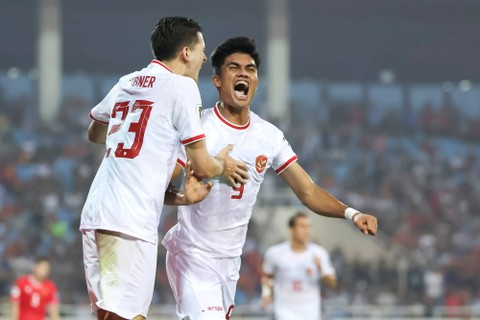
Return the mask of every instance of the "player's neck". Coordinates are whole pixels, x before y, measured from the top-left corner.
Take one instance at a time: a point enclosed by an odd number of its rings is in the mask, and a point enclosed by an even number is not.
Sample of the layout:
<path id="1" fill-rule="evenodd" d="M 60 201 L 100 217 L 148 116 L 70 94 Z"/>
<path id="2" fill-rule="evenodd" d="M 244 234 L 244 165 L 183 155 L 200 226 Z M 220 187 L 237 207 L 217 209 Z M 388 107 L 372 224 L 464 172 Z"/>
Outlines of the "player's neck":
<path id="1" fill-rule="evenodd" d="M 34 274 L 31 274 L 29 277 L 31 283 L 35 285 L 40 285 L 43 281 L 44 280 L 38 279 L 36 278 Z"/>
<path id="2" fill-rule="evenodd" d="M 250 111 L 249 107 L 236 108 L 229 105 L 223 102 L 217 103 L 217 107 L 220 113 L 225 119 L 234 124 L 239 126 L 243 126 L 247 124 L 250 118 Z"/>
<path id="3" fill-rule="evenodd" d="M 182 63 L 175 59 L 171 60 L 167 60 L 159 61 L 174 73 L 180 75 L 184 75 L 186 71 L 186 69 L 185 64 Z"/>
<path id="4" fill-rule="evenodd" d="M 307 244 L 305 243 L 293 241 L 290 242 L 290 243 L 292 251 L 297 252 L 302 252 L 306 250 L 307 248 Z"/>

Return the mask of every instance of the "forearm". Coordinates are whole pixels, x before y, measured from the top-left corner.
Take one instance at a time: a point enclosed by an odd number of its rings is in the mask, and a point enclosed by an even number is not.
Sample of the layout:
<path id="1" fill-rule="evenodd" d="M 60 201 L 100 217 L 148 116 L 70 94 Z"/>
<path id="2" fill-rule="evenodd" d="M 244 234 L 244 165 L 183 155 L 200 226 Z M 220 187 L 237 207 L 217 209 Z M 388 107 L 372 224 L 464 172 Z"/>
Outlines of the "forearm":
<path id="1" fill-rule="evenodd" d="M 11 319 L 14 320 L 18 320 L 19 318 L 19 306 L 17 302 L 12 302 L 11 313 Z"/>
<path id="2" fill-rule="evenodd" d="M 281 173 L 281 177 L 284 179 L 294 192 L 301 202 L 311 210 L 316 213 L 323 216 L 339 218 L 345 218 L 345 209 L 348 207 L 313 182 L 309 176 L 298 163 L 292 163 L 286 170 Z"/>
<path id="3" fill-rule="evenodd" d="M 60 319 L 59 304 L 56 303 L 51 305 L 50 304 L 49 309 L 50 319 L 53 320 L 58 320 Z"/>
<path id="4" fill-rule="evenodd" d="M 224 169 L 224 165 L 223 161 L 220 160 L 207 154 L 205 158 L 206 158 L 205 161 L 201 161 L 200 168 L 204 168 L 202 169 L 196 169 L 198 167 L 195 167 L 195 175 L 199 178 L 201 179 L 205 179 L 217 177 L 222 175 Z"/>
<path id="5" fill-rule="evenodd" d="M 348 206 L 343 203 L 331 195 L 326 191 L 313 183 L 309 190 L 298 195 L 301 202 L 311 210 L 316 213 L 323 216 L 338 218 L 345 218 L 345 210 Z"/>
<path id="6" fill-rule="evenodd" d="M 262 293 L 261 292 L 262 297 L 271 297 L 273 292 L 273 278 L 265 275 L 261 277 Z"/>
<path id="7" fill-rule="evenodd" d="M 203 140 L 187 145 L 186 148 L 187 158 L 192 162 L 192 168 L 195 172 L 195 174 L 198 178 L 203 179 L 216 177 L 222 175 L 224 168 L 224 162 L 216 157 L 211 156 L 208 152 L 206 148 L 205 142 Z"/>

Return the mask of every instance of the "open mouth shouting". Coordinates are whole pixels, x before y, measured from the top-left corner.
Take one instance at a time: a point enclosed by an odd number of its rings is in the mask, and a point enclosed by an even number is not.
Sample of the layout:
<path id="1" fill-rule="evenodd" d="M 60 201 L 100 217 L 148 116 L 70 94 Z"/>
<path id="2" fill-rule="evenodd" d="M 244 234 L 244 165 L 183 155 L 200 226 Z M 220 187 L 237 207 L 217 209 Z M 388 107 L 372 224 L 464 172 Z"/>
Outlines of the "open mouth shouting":
<path id="1" fill-rule="evenodd" d="M 247 96 L 249 91 L 249 84 L 246 80 L 240 79 L 241 80 L 237 80 L 234 85 L 234 90 L 236 98 L 240 100 L 247 100 Z"/>

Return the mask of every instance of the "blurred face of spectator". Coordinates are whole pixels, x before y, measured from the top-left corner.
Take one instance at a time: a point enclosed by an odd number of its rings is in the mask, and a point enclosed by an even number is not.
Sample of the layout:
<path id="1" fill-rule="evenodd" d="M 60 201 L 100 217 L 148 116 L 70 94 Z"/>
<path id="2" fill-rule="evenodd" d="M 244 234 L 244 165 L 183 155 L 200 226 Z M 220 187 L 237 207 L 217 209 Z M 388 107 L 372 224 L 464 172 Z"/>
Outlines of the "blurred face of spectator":
<path id="1" fill-rule="evenodd" d="M 311 223 L 308 217 L 296 217 L 294 225 L 289 228 L 290 233 L 292 242 L 294 242 L 300 244 L 305 245 L 309 242 L 311 229 Z"/>
<path id="2" fill-rule="evenodd" d="M 42 281 L 48 278 L 50 273 L 50 262 L 41 260 L 43 261 L 38 261 L 35 265 L 33 269 L 33 275 L 36 280 L 41 281 Z"/>

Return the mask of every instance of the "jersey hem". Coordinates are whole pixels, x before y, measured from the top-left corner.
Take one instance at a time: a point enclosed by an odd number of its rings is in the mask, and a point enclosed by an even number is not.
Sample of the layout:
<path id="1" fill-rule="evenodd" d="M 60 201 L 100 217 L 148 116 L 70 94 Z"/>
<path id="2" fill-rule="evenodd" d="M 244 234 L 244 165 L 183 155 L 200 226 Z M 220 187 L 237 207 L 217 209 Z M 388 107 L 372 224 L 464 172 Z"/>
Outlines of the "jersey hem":
<path id="1" fill-rule="evenodd" d="M 185 168 L 186 164 L 185 162 L 180 159 L 177 159 L 177 163 L 184 168 Z"/>
<path id="2" fill-rule="evenodd" d="M 139 235 L 127 230 L 120 228 L 116 228 L 101 226 L 95 226 L 81 225 L 79 229 L 82 233 L 82 231 L 93 230 L 104 230 L 108 231 L 117 232 L 133 237 L 139 240 L 145 241 L 153 244 L 157 244 L 157 239 L 152 239 L 148 237 L 140 236 Z"/>
<path id="3" fill-rule="evenodd" d="M 109 124 L 109 123 L 95 118 L 92 113 L 93 112 L 89 112 L 89 117 L 93 120 L 100 123 L 107 125 Z"/>
<path id="4" fill-rule="evenodd" d="M 205 134 L 201 134 L 199 135 L 182 140 L 181 141 L 182 144 L 185 145 L 192 144 L 190 143 L 196 142 L 202 140 L 206 138 L 206 136 Z"/>
<path id="5" fill-rule="evenodd" d="M 287 161 L 281 166 L 277 169 L 275 171 L 276 174 L 280 174 L 286 169 L 294 162 L 298 160 L 298 156 L 295 155 Z"/>

